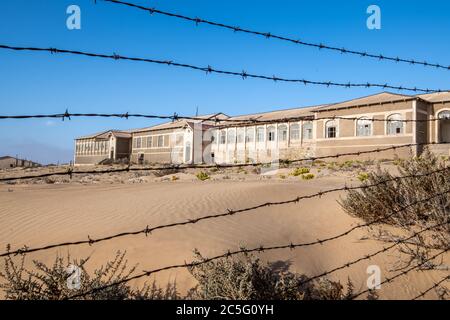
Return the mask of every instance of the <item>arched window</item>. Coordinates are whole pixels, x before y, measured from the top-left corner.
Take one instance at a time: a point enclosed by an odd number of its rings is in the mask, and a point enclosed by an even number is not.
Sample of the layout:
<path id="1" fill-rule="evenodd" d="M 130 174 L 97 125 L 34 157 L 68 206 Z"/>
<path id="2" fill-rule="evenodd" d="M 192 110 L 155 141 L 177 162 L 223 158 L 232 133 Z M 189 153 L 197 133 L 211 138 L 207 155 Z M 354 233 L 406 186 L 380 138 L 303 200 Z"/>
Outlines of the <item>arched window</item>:
<path id="1" fill-rule="evenodd" d="M 299 124 L 291 124 L 290 127 L 290 139 L 293 140 L 299 140 L 300 138 L 300 128 Z"/>
<path id="2" fill-rule="evenodd" d="M 278 141 L 287 141 L 287 126 L 285 125 L 282 125 L 278 126 Z"/>
<path id="3" fill-rule="evenodd" d="M 359 136 L 370 136 L 372 133 L 372 120 L 366 117 L 362 117 L 356 121 L 356 135 Z"/>
<path id="4" fill-rule="evenodd" d="M 271 142 L 275 141 L 275 127 L 273 126 L 269 126 L 267 129 L 267 140 Z"/>
<path id="5" fill-rule="evenodd" d="M 337 136 L 337 129 L 338 131 L 337 122 L 334 120 L 329 120 L 331 121 L 327 121 L 325 125 L 325 137 L 328 138 L 336 138 Z"/>
<path id="6" fill-rule="evenodd" d="M 402 116 L 399 114 L 393 114 L 387 117 L 387 133 L 388 135 L 392 135 L 403 134 L 404 132 L 404 124 Z"/>
<path id="7" fill-rule="evenodd" d="M 252 127 L 248 128 L 246 128 L 246 142 L 249 143 L 253 142 L 254 140 L 254 128 Z"/>
<path id="8" fill-rule="evenodd" d="M 441 119 L 450 120 L 450 111 L 448 110 L 447 110 L 440 112 L 438 115 L 438 119 Z"/>
<path id="9" fill-rule="evenodd" d="M 226 142 L 226 130 L 221 130 L 220 135 L 220 144 L 225 144 Z"/>
<path id="10" fill-rule="evenodd" d="M 308 140 L 312 139 L 313 137 L 313 126 L 312 122 L 305 122 L 303 125 L 303 139 Z"/>
<path id="11" fill-rule="evenodd" d="M 264 127 L 258 127 L 257 130 L 256 141 L 259 142 L 264 142 Z"/>
<path id="12" fill-rule="evenodd" d="M 228 138 L 227 143 L 230 144 L 234 144 L 236 139 L 235 130 L 234 128 L 230 128 L 232 129 L 228 129 Z"/>

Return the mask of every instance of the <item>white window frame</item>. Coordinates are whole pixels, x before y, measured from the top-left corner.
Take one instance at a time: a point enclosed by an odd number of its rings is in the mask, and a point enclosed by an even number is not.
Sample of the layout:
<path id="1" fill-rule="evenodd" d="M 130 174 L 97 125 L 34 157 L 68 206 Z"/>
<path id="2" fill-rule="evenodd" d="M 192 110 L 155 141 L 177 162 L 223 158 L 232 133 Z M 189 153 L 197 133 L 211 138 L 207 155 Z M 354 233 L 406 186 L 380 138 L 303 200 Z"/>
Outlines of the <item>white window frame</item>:
<path id="1" fill-rule="evenodd" d="M 365 137 L 372 136 L 373 134 L 373 119 L 367 116 L 361 116 L 363 117 L 359 117 L 355 122 L 355 136 L 358 137 Z M 368 134 L 360 134 L 359 132 L 359 128 L 360 124 L 358 123 L 361 121 L 363 121 L 368 122 L 362 125 L 370 125 L 369 131 Z"/>
<path id="2" fill-rule="evenodd" d="M 386 116 L 385 129 L 385 135 L 390 136 L 395 136 L 404 135 L 406 131 L 406 128 L 405 123 L 407 122 L 401 121 L 398 120 L 404 120 L 405 118 L 403 114 L 397 113 L 391 113 Z M 390 133 L 390 124 L 397 122 L 401 124 L 401 132 L 399 133 Z M 395 116 L 399 116 L 400 119 L 395 120 L 391 120 L 388 118 L 391 118 Z"/>
<path id="3" fill-rule="evenodd" d="M 329 120 L 324 123 L 324 137 L 327 139 L 335 139 L 339 137 L 339 124 L 337 120 L 335 119 L 331 119 L 333 120 Z M 330 138 L 328 129 L 332 127 L 336 128 L 335 129 L 335 136 L 333 137 L 331 137 Z M 331 123 L 335 124 L 332 126 L 328 125 Z"/>

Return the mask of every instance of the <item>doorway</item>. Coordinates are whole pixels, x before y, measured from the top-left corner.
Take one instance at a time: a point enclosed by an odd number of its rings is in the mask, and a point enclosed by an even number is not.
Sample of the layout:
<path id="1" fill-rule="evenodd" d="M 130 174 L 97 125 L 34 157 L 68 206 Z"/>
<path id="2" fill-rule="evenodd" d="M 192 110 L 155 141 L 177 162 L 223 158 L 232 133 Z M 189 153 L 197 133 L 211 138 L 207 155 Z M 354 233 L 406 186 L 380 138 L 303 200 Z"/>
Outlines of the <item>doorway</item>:
<path id="1" fill-rule="evenodd" d="M 445 111 L 439 112 L 438 116 L 439 122 L 438 121 L 439 129 L 439 142 L 450 142 L 450 111 Z"/>

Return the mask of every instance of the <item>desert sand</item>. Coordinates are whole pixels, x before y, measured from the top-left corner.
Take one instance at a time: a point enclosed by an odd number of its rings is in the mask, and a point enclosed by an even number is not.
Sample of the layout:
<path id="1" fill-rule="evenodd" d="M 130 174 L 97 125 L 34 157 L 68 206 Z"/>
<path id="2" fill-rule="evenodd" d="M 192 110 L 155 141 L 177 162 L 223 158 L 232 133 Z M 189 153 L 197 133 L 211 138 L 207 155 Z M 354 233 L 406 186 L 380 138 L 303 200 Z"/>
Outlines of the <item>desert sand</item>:
<path id="1" fill-rule="evenodd" d="M 76 183 L 26 184 L 0 184 L 0 248 L 4 249 L 10 243 L 13 250 L 25 245 L 32 247 L 65 241 L 87 240 L 88 236 L 95 238 L 126 231 L 139 230 L 149 226 L 181 221 L 255 205 L 270 201 L 288 200 L 299 196 L 359 182 L 347 174 L 318 174 L 313 180 L 303 180 L 298 177 L 284 177 L 284 172 L 264 175 L 235 173 L 231 178 L 221 172 L 205 181 L 198 180 L 193 173 L 179 173 L 176 180 L 172 174 L 166 177 L 142 176 L 135 178 L 127 177 L 127 183 L 92 179 L 87 183 L 78 179 Z M 95 268 L 114 257 L 117 250 L 125 251 L 130 265 L 139 264 L 137 271 L 145 270 L 192 261 L 195 247 L 205 256 L 213 256 L 244 246 L 248 248 L 312 241 L 337 234 L 361 222 L 345 213 L 337 202 L 343 192 L 301 201 L 296 204 L 273 206 L 232 216 L 199 222 L 195 224 L 156 231 L 147 237 L 143 235 L 129 236 L 92 245 L 72 246 L 28 254 L 27 261 L 35 259 L 51 264 L 57 254 L 80 258 L 91 256 L 87 269 Z M 277 250 L 258 254 L 265 260 L 288 266 L 291 271 L 313 276 L 380 249 L 387 244 L 372 239 L 368 229 L 359 229 L 347 236 L 325 244 L 290 250 Z M 384 284 L 378 293 L 382 299 L 408 299 L 414 297 L 447 274 L 448 270 L 437 271 L 413 272 L 399 278 L 391 284 Z M 368 276 L 366 272 L 368 265 L 379 265 L 382 271 L 381 279 L 398 274 L 392 270 L 401 255 L 394 249 L 332 274 L 329 278 L 345 285 L 348 277 L 354 282 L 356 292 L 367 289 L 366 282 Z M 161 285 L 175 280 L 181 292 L 195 285 L 195 281 L 185 269 L 176 269 L 156 274 L 150 278 L 137 280 L 133 284 L 138 285 L 155 280 Z M 425 298 L 432 299 L 438 298 L 432 290 Z M 4 262 L 0 260 L 0 270 L 4 269 Z M 449 258 L 448 254 L 443 261 L 448 264 Z"/>

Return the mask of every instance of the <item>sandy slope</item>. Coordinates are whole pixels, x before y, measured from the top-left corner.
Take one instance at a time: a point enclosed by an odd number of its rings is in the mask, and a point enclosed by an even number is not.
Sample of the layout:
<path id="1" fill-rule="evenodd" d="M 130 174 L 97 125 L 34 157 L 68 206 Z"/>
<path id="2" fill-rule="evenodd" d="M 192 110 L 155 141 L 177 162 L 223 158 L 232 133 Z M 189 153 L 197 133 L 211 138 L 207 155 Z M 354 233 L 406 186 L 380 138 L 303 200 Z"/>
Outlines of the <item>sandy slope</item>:
<path id="1" fill-rule="evenodd" d="M 32 247 L 60 241 L 87 239 L 88 235 L 94 238 L 118 232 L 141 229 L 146 226 L 179 221 L 257 204 L 271 200 L 278 201 L 343 185 L 345 179 L 337 177 L 325 177 L 311 181 L 292 180 L 286 181 L 207 181 L 203 182 L 179 181 L 124 185 L 117 184 L 107 185 L 0 185 L 0 246 L 3 251 L 7 243 L 11 243 L 13 249 L 25 244 Z M 88 267 L 92 267 L 114 257 L 116 250 L 126 250 L 130 264 L 139 263 L 138 271 L 191 261 L 193 248 L 197 248 L 206 256 L 221 254 L 228 250 L 237 250 L 241 244 L 247 247 L 278 245 L 317 240 L 343 231 L 360 221 L 350 217 L 342 211 L 336 201 L 339 195 L 335 193 L 323 197 L 302 201 L 298 204 L 269 207 L 235 216 L 200 222 L 198 224 L 157 231 L 147 238 L 143 235 L 121 238 L 90 246 L 86 245 L 34 253 L 28 257 L 51 263 L 57 252 L 64 255 L 70 250 L 71 256 L 82 257 L 93 255 Z M 292 250 L 282 250 L 263 253 L 264 258 L 271 261 L 282 261 L 288 264 L 293 271 L 314 275 L 380 249 L 384 244 L 370 240 L 362 240 L 368 233 L 364 230 L 358 230 L 346 237 L 323 245 Z M 384 285 L 380 293 L 382 298 L 411 298 L 441 278 L 449 271 L 413 272 L 389 285 Z M 383 270 L 382 278 L 396 274 L 388 271 L 399 256 L 398 252 L 392 251 L 333 274 L 332 278 L 346 282 L 348 275 L 354 282 L 357 290 L 366 289 L 367 265 L 378 264 Z M 180 289 L 184 290 L 195 283 L 186 270 L 178 269 L 158 274 L 156 278 L 163 286 L 166 281 L 176 279 Z M 436 294 L 432 291 L 426 298 L 435 298 Z M 0 269 L 4 268 L 3 262 L 0 262 Z"/>

